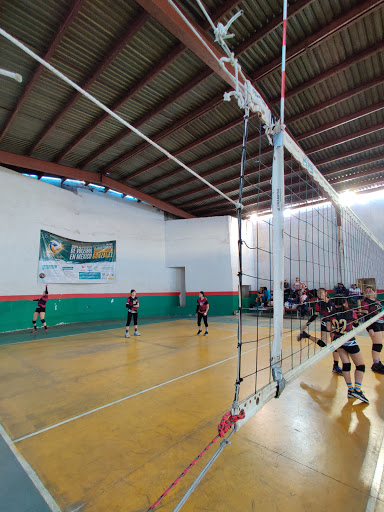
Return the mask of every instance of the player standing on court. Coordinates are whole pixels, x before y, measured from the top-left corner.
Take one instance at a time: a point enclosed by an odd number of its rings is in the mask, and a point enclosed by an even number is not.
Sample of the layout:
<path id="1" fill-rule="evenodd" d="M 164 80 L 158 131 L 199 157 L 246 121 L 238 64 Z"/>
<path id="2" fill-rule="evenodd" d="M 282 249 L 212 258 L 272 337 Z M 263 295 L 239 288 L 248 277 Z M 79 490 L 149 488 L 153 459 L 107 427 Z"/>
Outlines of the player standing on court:
<path id="1" fill-rule="evenodd" d="M 140 336 L 140 332 L 138 332 L 138 326 L 137 328 L 138 320 L 138 316 L 139 300 L 136 294 L 136 290 L 132 289 L 130 295 L 127 300 L 126 305 L 128 309 L 128 315 L 127 319 L 125 337 L 128 338 L 130 337 L 129 330 L 129 326 L 133 317 L 134 323 L 134 336 Z"/>
<path id="2" fill-rule="evenodd" d="M 37 307 L 33 315 L 33 328 L 32 333 L 36 333 L 37 332 L 36 321 L 40 314 L 40 318 L 41 322 L 45 329 L 45 332 L 47 332 L 47 327 L 45 319 L 46 305 L 48 298 L 48 290 L 47 285 L 42 296 L 38 299 L 33 300 L 38 302 Z"/>
<path id="3" fill-rule="evenodd" d="M 198 325 L 198 330 L 197 335 L 200 335 L 202 331 L 201 328 L 201 320 L 203 319 L 206 330 L 203 336 L 208 335 L 208 323 L 207 316 L 209 308 L 209 304 L 207 299 L 203 291 L 199 291 L 199 297 L 197 300 L 196 316 L 198 319 L 197 323 Z"/>

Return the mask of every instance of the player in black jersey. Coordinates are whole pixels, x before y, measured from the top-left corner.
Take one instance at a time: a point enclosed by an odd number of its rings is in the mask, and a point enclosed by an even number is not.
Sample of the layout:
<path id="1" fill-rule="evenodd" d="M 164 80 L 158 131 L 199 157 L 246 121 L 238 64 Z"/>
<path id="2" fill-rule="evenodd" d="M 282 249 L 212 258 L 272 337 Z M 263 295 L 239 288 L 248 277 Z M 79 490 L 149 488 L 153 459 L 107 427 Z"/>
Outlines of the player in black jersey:
<path id="1" fill-rule="evenodd" d="M 304 326 L 304 331 L 320 314 L 321 320 L 321 339 L 326 345 L 328 342 L 328 335 L 331 329 L 331 319 L 329 316 L 331 313 L 334 305 L 332 301 L 328 296 L 327 292 L 325 288 L 319 288 L 317 292 L 318 301 L 315 304 L 314 312 L 307 322 Z M 336 349 L 333 353 L 333 366 L 332 371 L 338 375 L 342 375 L 342 370 L 339 366 L 339 355 Z M 312 341 L 316 341 L 315 337 Z"/>
<path id="2" fill-rule="evenodd" d="M 380 352 L 382 351 L 383 345 L 384 317 L 381 317 L 369 326 L 366 329 L 369 334 L 372 341 L 372 355 L 373 363 L 371 368 L 375 373 L 384 374 L 384 366 L 380 359 Z M 377 299 L 377 294 L 375 290 L 372 286 L 366 286 L 364 291 L 365 293 L 364 297 L 361 303 L 361 309 L 364 314 L 365 321 L 369 320 L 382 310 L 382 304 Z"/>
<path id="3" fill-rule="evenodd" d="M 343 373 L 348 389 L 348 398 L 357 398 L 364 402 L 369 403 L 369 401 L 362 392 L 361 386 L 365 370 L 365 364 L 358 344 L 355 337 L 353 337 L 347 341 L 338 349 L 341 360 L 343 363 Z M 341 337 L 345 334 L 352 331 L 354 327 L 358 326 L 358 316 L 356 310 L 348 310 L 348 302 L 346 296 L 336 296 L 334 299 L 334 310 L 332 314 L 332 328 L 331 335 L 332 341 Z M 351 372 L 351 367 L 350 358 L 355 365 L 355 386 L 352 385 Z"/>
<path id="4" fill-rule="evenodd" d="M 342 345 L 338 350 L 339 355 L 343 364 L 342 372 L 348 388 L 347 398 L 357 398 L 364 402 L 369 403 L 369 401 L 362 392 L 361 386 L 365 370 L 364 361 L 359 347 L 355 338 L 353 337 Z M 356 311 L 350 310 L 348 308 L 347 298 L 343 296 L 334 297 L 334 306 L 330 316 L 332 325 L 331 336 L 332 341 L 337 339 L 349 332 L 358 324 L 358 317 Z M 307 338 L 316 342 L 319 346 L 323 347 L 327 344 L 311 336 L 304 330 L 297 339 Z M 351 372 L 351 368 L 350 357 L 356 366 L 355 375 L 355 386 L 352 385 Z"/>
<path id="5" fill-rule="evenodd" d="M 37 307 L 33 315 L 33 328 L 32 333 L 36 333 L 37 331 L 36 320 L 40 314 L 40 318 L 41 322 L 45 329 L 45 332 L 47 332 L 47 325 L 45 319 L 46 308 L 46 304 L 48 299 L 48 290 L 47 285 L 42 296 L 38 299 L 33 300 L 38 302 Z"/>
<path id="6" fill-rule="evenodd" d="M 133 317 L 134 323 L 134 336 L 140 336 L 140 332 L 138 330 L 138 316 L 139 300 L 136 294 L 136 290 L 132 289 L 130 295 L 127 300 L 126 305 L 128 312 L 126 327 L 125 337 L 128 338 L 130 337 L 129 330 L 129 326 Z"/>

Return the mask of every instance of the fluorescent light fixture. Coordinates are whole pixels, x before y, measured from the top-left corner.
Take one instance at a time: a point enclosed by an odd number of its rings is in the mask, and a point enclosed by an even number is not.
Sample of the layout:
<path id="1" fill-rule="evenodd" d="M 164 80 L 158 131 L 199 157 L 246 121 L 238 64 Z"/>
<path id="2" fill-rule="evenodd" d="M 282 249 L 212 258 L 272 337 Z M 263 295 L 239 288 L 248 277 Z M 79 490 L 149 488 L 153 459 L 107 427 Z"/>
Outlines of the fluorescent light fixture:
<path id="1" fill-rule="evenodd" d="M 71 179 L 66 179 L 64 183 L 66 184 L 79 185 L 83 185 L 86 183 L 83 181 Z"/>
<path id="2" fill-rule="evenodd" d="M 37 175 L 22 173 L 22 175 L 35 179 L 39 178 L 37 176 Z"/>
<path id="3" fill-rule="evenodd" d="M 254 225 L 258 220 L 258 215 L 255 213 L 253 213 L 249 218 L 249 219 Z"/>
<path id="4" fill-rule="evenodd" d="M 120 192 L 110 189 L 108 192 L 112 194 L 117 195 L 121 197 L 123 194 Z"/>
<path id="5" fill-rule="evenodd" d="M 87 185 L 89 186 L 87 187 L 91 187 L 101 190 L 105 189 L 105 187 L 103 186 L 98 185 L 91 183 Z"/>

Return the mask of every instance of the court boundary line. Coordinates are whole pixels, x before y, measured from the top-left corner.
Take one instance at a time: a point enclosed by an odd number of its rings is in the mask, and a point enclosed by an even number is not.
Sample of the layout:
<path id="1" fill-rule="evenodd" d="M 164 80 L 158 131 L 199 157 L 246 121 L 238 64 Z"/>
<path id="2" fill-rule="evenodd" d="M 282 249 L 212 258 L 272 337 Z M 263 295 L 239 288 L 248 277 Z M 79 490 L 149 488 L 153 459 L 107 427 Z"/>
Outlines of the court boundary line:
<path id="1" fill-rule="evenodd" d="M 365 512 L 374 512 L 378 501 L 382 501 L 379 498 L 380 489 L 384 474 L 384 435 L 383 435 L 381 443 L 379 450 L 377 461 L 374 474 L 372 480 L 371 486 L 369 492 L 369 496 L 366 507 Z"/>
<path id="2" fill-rule="evenodd" d="M 17 438 L 16 438 L 11 441 L 15 444 L 40 434 L 89 415 L 140 395 L 141 395 L 182 379 L 201 372 L 237 358 L 237 354 L 230 357 L 214 363 L 205 367 L 195 370 L 161 383 L 129 395 L 90 410 L 44 428 Z M 259 348 L 262 348 L 270 344 L 267 342 L 242 353 L 245 355 L 255 351 Z M 220 339 L 220 341 L 236 336 L 232 335 Z"/>
<path id="3" fill-rule="evenodd" d="M 0 434 L 2 438 L 24 471 L 48 506 L 52 512 L 62 512 L 60 508 L 50 493 L 44 485 L 36 473 L 31 466 L 18 451 L 15 447 L 13 442 L 0 422 Z"/>
<path id="4" fill-rule="evenodd" d="M 214 363 L 205 367 L 187 373 L 156 385 L 150 387 L 119 399 L 108 403 L 85 412 L 66 419 L 62 421 L 44 428 L 31 433 L 12 440 L 15 444 L 40 434 L 58 427 L 84 417 L 117 404 L 148 392 L 162 387 L 166 385 L 196 374 L 219 365 L 237 358 L 237 354 L 230 357 Z M 256 347 L 247 351 L 243 352 L 243 355 L 256 351 L 257 347 Z M 236 336 L 232 335 L 222 339 L 220 341 Z M 260 348 L 268 345 L 268 343 L 258 346 Z"/>

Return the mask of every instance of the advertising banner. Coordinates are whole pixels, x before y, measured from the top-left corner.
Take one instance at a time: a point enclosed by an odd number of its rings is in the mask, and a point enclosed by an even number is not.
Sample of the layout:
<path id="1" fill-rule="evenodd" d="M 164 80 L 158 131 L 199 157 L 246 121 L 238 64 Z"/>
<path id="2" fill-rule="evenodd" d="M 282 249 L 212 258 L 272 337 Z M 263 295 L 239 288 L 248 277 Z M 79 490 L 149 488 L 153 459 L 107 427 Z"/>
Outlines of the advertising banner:
<path id="1" fill-rule="evenodd" d="M 69 239 L 41 230 L 40 233 L 40 247 L 38 281 L 44 283 L 104 283 L 113 282 L 116 277 L 116 241 L 98 242 L 82 242 Z"/>

